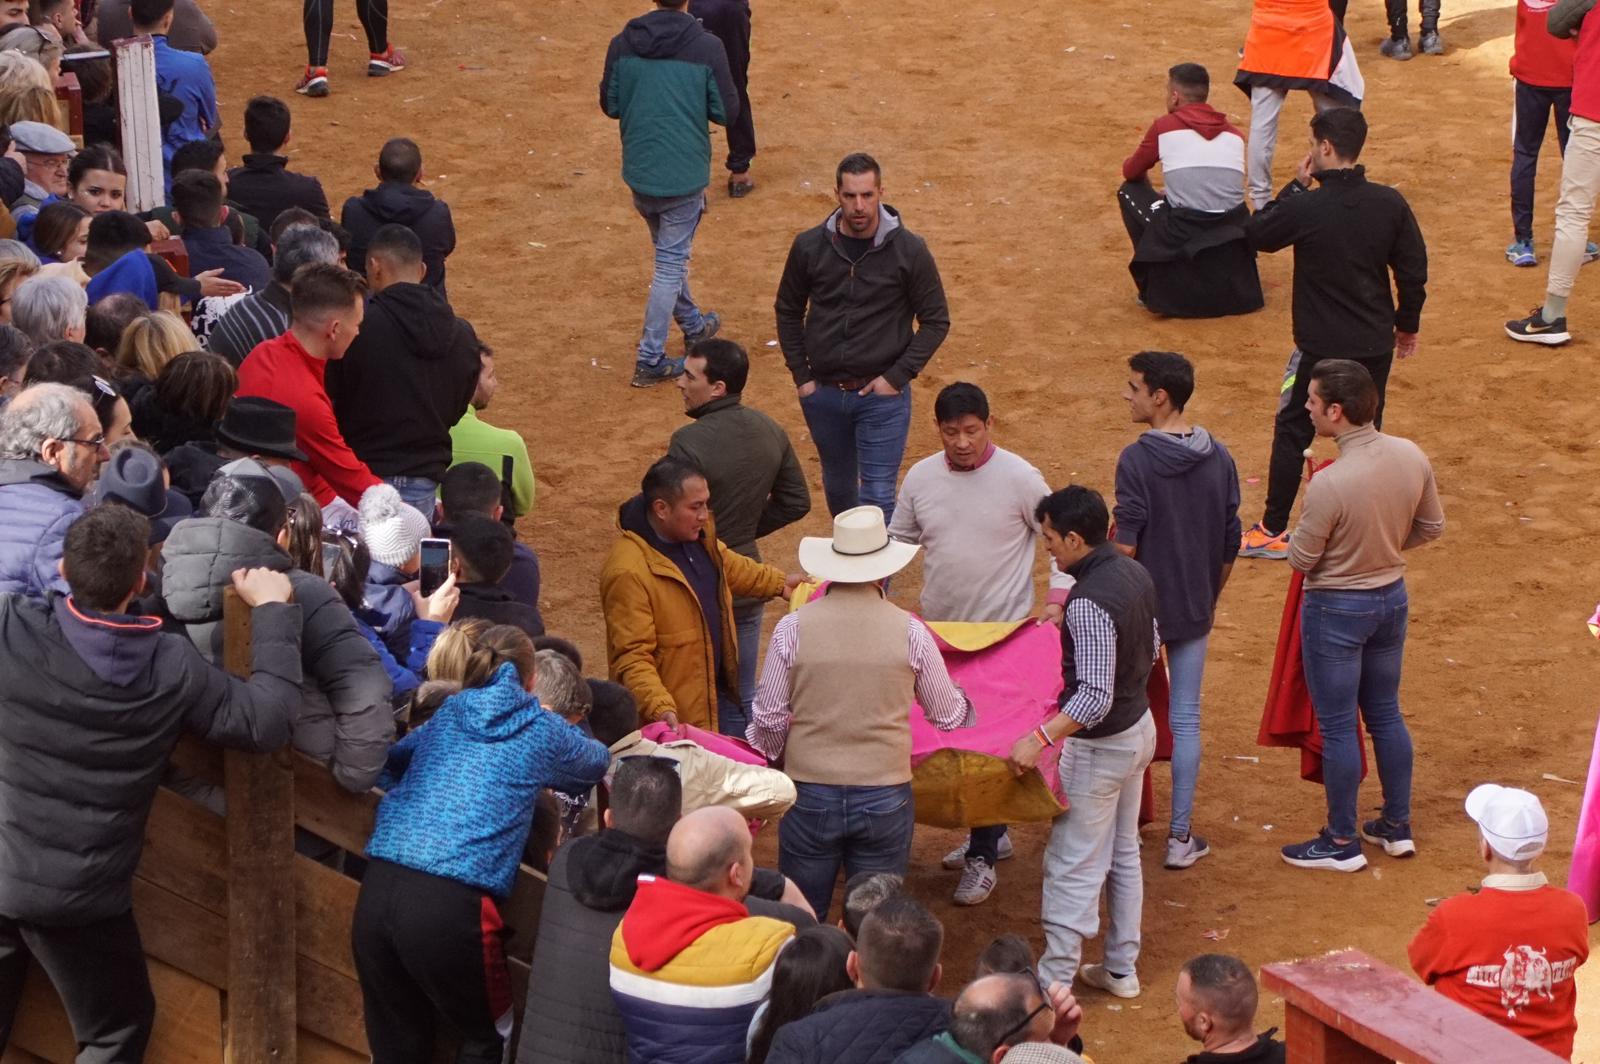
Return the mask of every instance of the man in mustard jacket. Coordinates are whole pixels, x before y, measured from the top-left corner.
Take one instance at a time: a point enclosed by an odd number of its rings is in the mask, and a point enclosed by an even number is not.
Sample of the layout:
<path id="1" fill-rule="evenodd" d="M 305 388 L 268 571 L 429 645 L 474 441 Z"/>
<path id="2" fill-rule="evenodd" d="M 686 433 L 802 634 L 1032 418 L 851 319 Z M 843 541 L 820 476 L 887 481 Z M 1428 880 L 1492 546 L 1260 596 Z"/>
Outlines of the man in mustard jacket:
<path id="1" fill-rule="evenodd" d="M 641 493 L 619 507 L 618 523 L 622 534 L 601 570 L 601 592 L 611 679 L 626 686 L 638 702 L 641 719 L 717 730 L 721 713 L 739 717 L 738 649 L 732 614 L 732 597 L 770 598 L 791 593 L 803 578 L 741 556 L 717 540 L 708 504 L 710 493 L 705 476 L 693 463 L 666 456 L 652 465 L 642 481 Z"/>

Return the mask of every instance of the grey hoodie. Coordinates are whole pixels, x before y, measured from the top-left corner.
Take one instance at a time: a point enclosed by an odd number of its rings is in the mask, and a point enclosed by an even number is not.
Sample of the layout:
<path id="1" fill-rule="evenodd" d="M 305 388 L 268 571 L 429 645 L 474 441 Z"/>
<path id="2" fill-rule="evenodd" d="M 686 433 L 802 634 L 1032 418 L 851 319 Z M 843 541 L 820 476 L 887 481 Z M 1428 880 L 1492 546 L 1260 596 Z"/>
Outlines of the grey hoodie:
<path id="1" fill-rule="evenodd" d="M 293 747 L 328 765 L 342 788 L 358 793 L 371 788 L 383 768 L 395 728 L 390 702 L 392 684 L 376 653 L 359 630 L 348 609 L 328 582 L 291 566 L 290 559 L 265 532 L 222 518 L 195 518 L 178 523 L 163 547 L 162 597 L 169 615 L 180 624 L 204 657 L 215 664 L 222 660 L 224 593 L 236 568 L 263 567 L 288 574 L 302 617 L 303 697 L 294 714 Z"/>

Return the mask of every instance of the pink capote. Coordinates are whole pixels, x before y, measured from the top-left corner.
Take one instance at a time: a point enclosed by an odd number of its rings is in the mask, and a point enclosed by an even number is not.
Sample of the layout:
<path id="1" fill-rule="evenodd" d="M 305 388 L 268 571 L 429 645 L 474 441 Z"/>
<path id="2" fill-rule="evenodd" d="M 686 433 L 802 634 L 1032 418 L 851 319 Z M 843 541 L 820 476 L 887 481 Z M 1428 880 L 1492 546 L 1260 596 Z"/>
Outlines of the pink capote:
<path id="1" fill-rule="evenodd" d="M 645 739 L 658 743 L 665 743 L 688 739 L 707 751 L 744 764 L 767 766 L 767 761 L 763 756 L 742 739 L 705 730 L 693 725 L 683 725 L 675 732 L 663 722 L 659 721 L 645 725 L 640 731 Z"/>
<path id="2" fill-rule="evenodd" d="M 1600 727 L 1597 732 L 1586 783 L 1568 877 L 1567 888 L 1583 898 L 1590 923 L 1600 920 Z M 1600 608 L 1588 622 L 1592 633 L 1600 638 Z"/>

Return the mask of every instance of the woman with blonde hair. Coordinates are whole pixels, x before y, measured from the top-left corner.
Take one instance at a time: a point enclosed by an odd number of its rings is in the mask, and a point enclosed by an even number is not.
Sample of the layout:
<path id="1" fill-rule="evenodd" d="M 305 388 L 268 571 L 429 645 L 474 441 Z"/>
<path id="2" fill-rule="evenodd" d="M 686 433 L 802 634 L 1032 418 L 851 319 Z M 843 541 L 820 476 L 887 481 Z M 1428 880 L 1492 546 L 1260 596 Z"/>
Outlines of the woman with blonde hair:
<path id="1" fill-rule="evenodd" d="M 0 240 L 0 324 L 12 324 L 12 297 L 20 284 L 37 273 L 40 267 L 39 260 L 25 244 L 14 240 Z"/>
<path id="2" fill-rule="evenodd" d="M 363 997 L 366 1032 L 375 1061 L 431 1060 L 439 1015 L 459 1034 L 458 1060 L 501 1060 L 511 1009 L 499 906 L 510 896 L 542 789 L 583 790 L 599 782 L 610 763 L 607 748 L 543 708 L 532 692 L 536 679 L 533 642 L 518 629 L 498 625 L 469 642 L 462 663 L 462 690 L 446 699 L 432 719 L 393 745 L 380 786 L 386 789 L 366 851 L 369 864 L 361 884 L 352 929 L 352 948 Z"/>
<path id="3" fill-rule="evenodd" d="M 169 311 L 159 311 L 137 318 L 126 327 L 116 349 L 114 359 L 119 375 L 125 379 L 140 378 L 147 382 L 155 380 L 165 366 L 179 355 L 200 350 L 199 342 L 180 316 Z"/>

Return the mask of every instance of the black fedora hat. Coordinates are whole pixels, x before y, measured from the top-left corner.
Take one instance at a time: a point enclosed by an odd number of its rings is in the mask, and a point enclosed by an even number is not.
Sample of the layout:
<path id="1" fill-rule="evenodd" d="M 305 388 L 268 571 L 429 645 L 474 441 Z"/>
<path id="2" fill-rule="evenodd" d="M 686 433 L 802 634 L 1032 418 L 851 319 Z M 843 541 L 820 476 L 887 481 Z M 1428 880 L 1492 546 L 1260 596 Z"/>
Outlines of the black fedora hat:
<path id="1" fill-rule="evenodd" d="M 248 455 L 256 455 L 302 461 L 308 458 L 296 445 L 296 414 L 290 407 L 262 397 L 237 397 L 230 402 L 216 433 L 218 443 Z"/>

